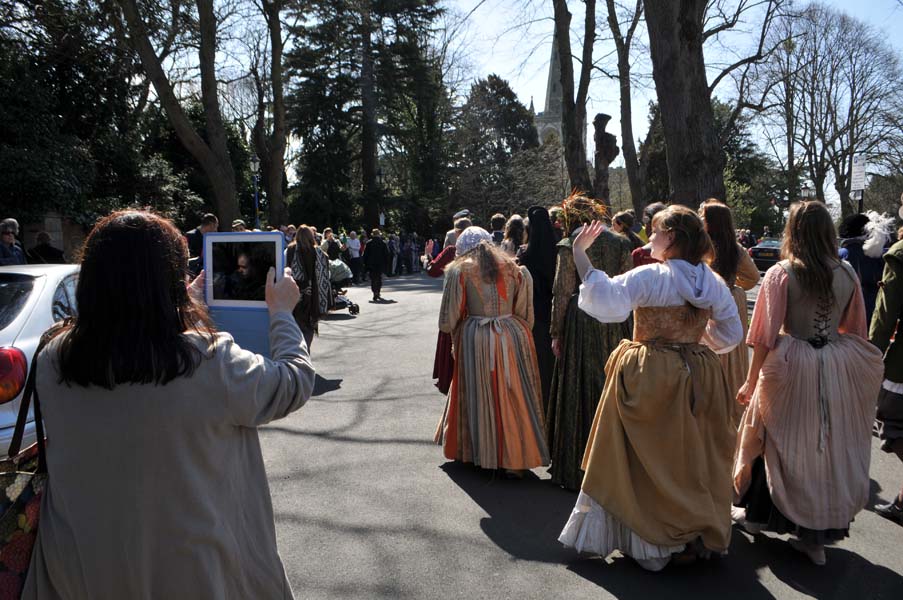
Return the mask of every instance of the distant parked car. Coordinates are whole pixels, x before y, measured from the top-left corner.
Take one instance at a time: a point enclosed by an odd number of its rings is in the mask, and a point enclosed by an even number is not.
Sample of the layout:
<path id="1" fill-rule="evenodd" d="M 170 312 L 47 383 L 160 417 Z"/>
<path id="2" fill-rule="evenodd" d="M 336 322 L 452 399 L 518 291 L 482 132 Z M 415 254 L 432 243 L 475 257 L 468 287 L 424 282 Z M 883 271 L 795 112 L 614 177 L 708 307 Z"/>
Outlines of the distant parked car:
<path id="1" fill-rule="evenodd" d="M 772 266 L 780 261 L 781 247 L 781 240 L 774 238 L 763 238 L 757 245 L 748 249 L 748 252 L 760 272 L 765 272 Z"/>
<path id="2" fill-rule="evenodd" d="M 13 433 L 18 414 L 22 392 L 30 369 L 33 356 L 42 334 L 55 322 L 76 314 L 75 294 L 78 272 L 78 265 L 26 265 L 0 267 L 0 456 L 5 456 Z M 22 448 L 35 442 L 33 414 L 29 414 Z"/>

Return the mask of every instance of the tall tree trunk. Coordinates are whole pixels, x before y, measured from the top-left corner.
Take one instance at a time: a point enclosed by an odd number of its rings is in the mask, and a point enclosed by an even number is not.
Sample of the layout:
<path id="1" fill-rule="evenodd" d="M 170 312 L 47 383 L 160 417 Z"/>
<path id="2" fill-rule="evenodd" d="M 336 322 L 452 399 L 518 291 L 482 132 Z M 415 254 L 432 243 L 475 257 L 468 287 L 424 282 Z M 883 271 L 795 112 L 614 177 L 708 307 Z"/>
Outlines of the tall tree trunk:
<path id="1" fill-rule="evenodd" d="M 706 75 L 703 53 L 703 22 L 707 0 L 647 0 L 645 8 L 653 67 L 653 74 L 660 108 L 667 151 L 667 158 L 672 202 L 694 207 L 709 197 L 725 200 L 724 170 L 725 158 L 718 140 Z"/>
<path id="2" fill-rule="evenodd" d="M 584 40 L 580 80 L 575 98 L 574 72 L 570 38 L 571 13 L 567 10 L 567 0 L 553 0 L 555 31 L 561 65 L 562 105 L 562 141 L 567 169 L 572 188 L 593 195 L 593 189 L 587 166 L 586 151 L 584 141 L 586 129 L 586 100 L 592 63 L 592 48 L 595 37 L 595 0 L 585 0 L 586 13 L 584 27 Z"/>
<path id="3" fill-rule="evenodd" d="M 377 125 L 374 69 L 371 38 L 373 29 L 370 2 L 364 2 L 362 12 L 361 77 L 360 81 L 362 110 L 361 145 L 361 163 L 362 187 L 364 202 L 364 217 L 370 227 L 378 227 L 379 210 L 378 202 L 382 191 L 378 188 L 377 175 Z"/>
<path id="4" fill-rule="evenodd" d="M 607 0 L 608 22 L 615 42 L 618 61 L 617 65 L 618 71 L 622 151 L 633 207 L 636 215 L 641 215 L 646 205 L 644 181 L 641 176 L 639 163 L 632 125 L 632 113 L 630 48 L 635 30 L 643 11 L 643 0 L 637 0 L 632 21 L 626 33 L 622 34 L 614 0 Z"/>
<path id="5" fill-rule="evenodd" d="M 201 77 L 202 102 L 205 118 L 207 141 L 216 161 L 218 174 L 222 179 L 211 182 L 217 202 L 218 214 L 221 224 L 230 224 L 238 214 L 235 175 L 232 165 L 228 146 L 226 130 L 219 104 L 216 70 L 216 41 L 217 23 L 213 7 L 213 0 L 197 0 L 200 35 L 199 62 Z"/>
<path id="6" fill-rule="evenodd" d="M 284 4 L 283 0 L 262 0 L 263 15 L 267 23 L 271 47 L 270 86 L 272 93 L 271 115 L 272 119 L 272 130 L 267 134 L 267 106 L 265 85 L 256 66 L 252 71 L 257 91 L 257 116 L 252 134 L 255 149 L 261 163 L 262 185 L 267 194 L 268 222 L 270 226 L 281 226 L 288 222 L 287 208 L 284 201 L 284 186 L 285 174 L 284 157 L 287 137 L 282 58 L 284 44 L 282 36 L 280 13 Z"/>
<path id="7" fill-rule="evenodd" d="M 199 17 L 200 43 L 199 57 L 202 77 L 202 98 L 207 129 L 207 143 L 199 134 L 190 122 L 176 97 L 171 84 L 151 43 L 144 23 L 134 0 L 116 0 L 127 25 L 130 42 L 140 58 L 144 71 L 152 83 L 169 121 L 183 146 L 199 164 L 213 190 L 216 210 L 221 226 L 226 229 L 239 214 L 235 188 L 235 177 L 226 143 L 226 136 L 217 95 L 215 72 L 215 49 L 216 23 L 211 0 L 197 0 Z"/>

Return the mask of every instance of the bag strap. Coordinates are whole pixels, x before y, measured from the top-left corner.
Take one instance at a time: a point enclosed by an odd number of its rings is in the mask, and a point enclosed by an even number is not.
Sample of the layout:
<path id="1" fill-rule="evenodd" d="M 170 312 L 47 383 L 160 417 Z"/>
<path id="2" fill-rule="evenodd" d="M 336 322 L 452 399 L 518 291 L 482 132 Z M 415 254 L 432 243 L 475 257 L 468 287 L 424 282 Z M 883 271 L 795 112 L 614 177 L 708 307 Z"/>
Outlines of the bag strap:
<path id="1" fill-rule="evenodd" d="M 68 319 L 54 325 L 42 335 L 31 362 L 31 369 L 27 378 L 14 431 L 10 443 L 7 454 L 10 459 L 19 454 L 27 422 L 29 408 L 33 396 L 34 402 L 34 414 L 36 438 L 38 451 L 38 473 L 46 472 L 46 460 L 45 437 L 39 399 L 36 384 L 36 377 L 38 356 L 47 344 L 51 340 L 69 324 L 70 320 Z"/>

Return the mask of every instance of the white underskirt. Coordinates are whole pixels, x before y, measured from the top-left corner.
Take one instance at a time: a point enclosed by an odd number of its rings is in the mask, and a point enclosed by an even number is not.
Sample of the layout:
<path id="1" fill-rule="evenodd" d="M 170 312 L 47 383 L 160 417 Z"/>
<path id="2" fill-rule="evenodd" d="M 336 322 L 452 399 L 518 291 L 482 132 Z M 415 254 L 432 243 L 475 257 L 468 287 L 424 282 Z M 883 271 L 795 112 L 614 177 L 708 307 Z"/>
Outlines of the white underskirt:
<path id="1" fill-rule="evenodd" d="M 670 560 L 672 554 L 683 551 L 686 544 L 674 546 L 661 546 L 649 543 L 608 513 L 588 495 L 581 491 L 571 514 L 559 537 L 559 541 L 566 546 L 575 548 L 579 552 L 598 554 L 604 558 L 616 550 L 634 559 L 644 568 L 655 571 L 662 569 Z"/>

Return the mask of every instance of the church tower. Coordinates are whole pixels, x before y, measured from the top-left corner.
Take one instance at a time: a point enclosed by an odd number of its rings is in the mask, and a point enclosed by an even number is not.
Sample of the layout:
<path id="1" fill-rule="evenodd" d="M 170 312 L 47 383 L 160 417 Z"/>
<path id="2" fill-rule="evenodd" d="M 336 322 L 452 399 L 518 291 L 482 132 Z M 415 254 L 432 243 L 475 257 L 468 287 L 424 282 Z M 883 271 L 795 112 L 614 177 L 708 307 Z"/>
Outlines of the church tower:
<path id="1" fill-rule="evenodd" d="M 562 100 L 561 73 L 560 60 L 558 51 L 557 34 L 553 37 L 544 108 L 533 120 L 539 137 L 540 144 L 544 143 L 550 134 L 555 134 L 560 142 L 562 138 Z"/>

